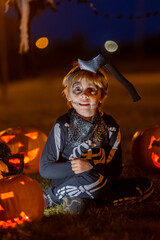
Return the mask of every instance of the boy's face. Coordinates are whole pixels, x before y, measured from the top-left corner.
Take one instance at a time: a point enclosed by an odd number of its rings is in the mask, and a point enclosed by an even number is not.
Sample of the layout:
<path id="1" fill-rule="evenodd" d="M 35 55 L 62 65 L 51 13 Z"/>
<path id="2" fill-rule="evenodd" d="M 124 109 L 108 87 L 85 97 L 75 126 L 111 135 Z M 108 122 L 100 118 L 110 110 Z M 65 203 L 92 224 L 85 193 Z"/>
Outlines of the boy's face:
<path id="1" fill-rule="evenodd" d="M 99 102 L 101 102 L 101 93 L 100 88 L 93 83 L 91 82 L 86 81 L 86 79 L 82 79 L 81 81 L 73 83 L 68 94 L 66 94 L 68 101 L 71 101 L 71 104 L 78 114 L 87 119 L 91 118 L 94 114 L 98 106 Z"/>

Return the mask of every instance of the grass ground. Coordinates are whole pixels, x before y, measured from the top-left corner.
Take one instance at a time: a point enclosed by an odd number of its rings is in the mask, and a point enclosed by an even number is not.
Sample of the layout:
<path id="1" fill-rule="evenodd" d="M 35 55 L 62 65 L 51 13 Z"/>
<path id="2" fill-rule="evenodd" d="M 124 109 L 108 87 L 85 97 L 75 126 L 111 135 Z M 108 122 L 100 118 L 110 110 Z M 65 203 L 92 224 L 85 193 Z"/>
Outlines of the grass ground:
<path id="1" fill-rule="evenodd" d="M 122 136 L 123 166 L 122 177 L 146 176 L 152 179 L 155 190 L 151 198 L 140 204 L 129 206 L 120 207 L 98 206 L 90 206 L 83 215 L 75 215 L 65 214 L 60 207 L 53 208 L 49 211 L 45 213 L 43 219 L 39 222 L 26 223 L 14 229 L 0 230 L 0 239 L 4 240 L 17 239 L 71 239 L 88 239 L 99 240 L 103 239 L 116 240 L 138 240 L 142 239 L 149 240 L 160 240 L 160 193 L 159 189 L 160 183 L 160 175 L 145 170 L 136 166 L 132 159 L 131 152 L 131 140 L 134 133 L 139 129 L 160 124 L 160 73 L 129 73 L 125 75 L 135 86 L 143 98 L 140 102 L 133 103 L 125 89 L 111 77 L 109 79 L 110 84 L 109 95 L 103 106 L 103 110 L 113 116 L 117 120 L 121 127 Z M 38 128 L 48 135 L 57 117 L 63 114 L 67 109 L 66 102 L 61 94 L 62 90 L 61 83 L 63 73 L 58 74 L 54 72 L 40 77 L 12 83 L 8 84 L 8 93 L 5 101 L 1 98 L 0 107 L 1 116 L 0 119 L 0 131 L 10 127 L 27 126 Z M 48 183 L 38 176 L 31 176 L 39 181 L 43 188 Z"/>

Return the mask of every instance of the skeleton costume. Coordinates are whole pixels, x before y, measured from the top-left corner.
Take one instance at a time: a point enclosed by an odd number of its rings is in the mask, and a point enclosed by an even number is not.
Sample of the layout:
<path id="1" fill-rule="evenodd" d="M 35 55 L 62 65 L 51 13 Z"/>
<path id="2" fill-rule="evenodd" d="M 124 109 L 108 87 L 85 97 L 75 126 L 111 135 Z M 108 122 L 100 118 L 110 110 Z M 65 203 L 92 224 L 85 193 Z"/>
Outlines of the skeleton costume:
<path id="1" fill-rule="evenodd" d="M 44 191 L 45 199 L 49 199 L 49 206 L 53 206 L 53 202 L 58 204 L 65 203 L 64 209 L 74 208 L 75 198 L 82 199 L 108 199 L 115 205 L 121 205 L 125 203 L 131 203 L 140 202 L 149 197 L 153 191 L 152 182 L 148 179 L 143 177 L 127 179 L 117 179 L 121 173 L 122 165 L 121 142 L 121 136 L 119 126 L 113 118 L 97 109 L 97 110 L 90 120 L 85 119 L 76 113 L 75 109 L 71 109 L 63 116 L 57 119 L 56 123 L 51 131 L 41 156 L 39 170 L 42 177 L 50 179 L 51 187 Z M 138 101 L 141 98 L 131 83 L 120 74 L 116 68 L 109 64 L 107 60 L 100 54 L 90 61 L 78 60 L 79 66 L 79 70 L 86 70 L 96 73 L 104 65 L 114 76 L 128 91 L 134 101 Z M 91 170 L 76 174 L 72 171 L 71 162 L 71 158 L 83 158 L 88 160 L 93 167 Z"/>
<path id="2" fill-rule="evenodd" d="M 47 191 L 54 202 L 61 203 L 62 198 L 65 196 L 85 198 L 99 198 L 106 190 L 109 182 L 119 176 L 121 169 L 121 148 L 120 143 L 121 139 L 119 126 L 112 117 L 101 112 L 97 111 L 90 121 L 83 118 L 76 113 L 74 109 L 70 109 L 68 113 L 57 119 L 56 123 L 53 128 L 49 136 L 40 160 L 40 173 L 42 177 L 50 179 L 52 188 L 48 189 Z M 87 158 L 93 166 L 91 170 L 80 174 L 76 174 L 72 171 L 70 159 L 73 157 L 76 158 Z"/>

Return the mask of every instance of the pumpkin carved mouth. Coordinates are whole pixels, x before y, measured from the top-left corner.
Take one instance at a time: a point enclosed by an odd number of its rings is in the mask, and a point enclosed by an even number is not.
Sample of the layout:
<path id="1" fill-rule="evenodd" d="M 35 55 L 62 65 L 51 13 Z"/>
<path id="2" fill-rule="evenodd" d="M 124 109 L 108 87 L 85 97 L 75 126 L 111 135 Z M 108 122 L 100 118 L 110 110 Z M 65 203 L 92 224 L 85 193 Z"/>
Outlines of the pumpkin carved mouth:
<path id="1" fill-rule="evenodd" d="M 151 157 L 152 159 L 152 160 L 156 167 L 160 168 L 160 157 L 158 155 L 153 152 L 152 153 Z"/>
<path id="2" fill-rule="evenodd" d="M 39 150 L 39 148 L 38 148 L 31 150 L 26 153 L 22 152 L 19 154 L 24 154 L 24 164 L 26 164 L 34 160 L 38 154 Z M 11 159 L 10 158 L 9 163 L 16 165 L 20 164 L 20 159 L 16 158 L 17 159 Z"/>
<path id="3" fill-rule="evenodd" d="M 29 221 L 29 222 L 31 221 L 27 215 L 26 216 L 25 212 L 22 211 L 20 214 L 19 218 L 14 218 L 13 220 L 1 221 L 0 222 L 0 227 L 4 228 L 2 229 L 7 229 L 8 227 L 15 228 L 18 224 L 22 224 L 26 222 L 24 221 Z M 1 208 L 0 209 L 0 210 L 4 210 L 3 207 Z M 0 206 L 1 207 L 1 204 Z"/>

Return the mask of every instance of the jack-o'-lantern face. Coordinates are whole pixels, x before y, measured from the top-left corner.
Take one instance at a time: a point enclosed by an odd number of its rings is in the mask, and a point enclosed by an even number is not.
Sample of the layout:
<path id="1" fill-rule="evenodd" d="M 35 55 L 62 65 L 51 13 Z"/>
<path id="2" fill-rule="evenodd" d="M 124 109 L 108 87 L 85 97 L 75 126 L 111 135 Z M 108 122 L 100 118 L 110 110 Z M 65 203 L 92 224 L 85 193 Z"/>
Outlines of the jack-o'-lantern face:
<path id="1" fill-rule="evenodd" d="M 24 154 L 24 173 L 28 173 L 29 174 L 34 173 L 38 173 L 39 171 L 39 162 L 42 150 L 47 139 L 47 137 L 44 133 L 39 130 L 31 128 L 24 127 L 21 127 L 17 128 L 4 130 L 0 135 L 1 140 L 5 142 L 9 147 L 11 149 L 11 153 L 14 154 L 19 153 Z M 21 164 L 19 159 L 13 159 L 15 160 L 10 159 L 9 162 L 12 164 L 17 165 Z"/>
<path id="2" fill-rule="evenodd" d="M 37 181 L 30 178 L 24 175 L 15 175 L 17 176 L 6 177 L 1 180 L 0 181 L 0 227 L 6 228 L 9 227 L 14 227 L 18 224 L 24 223 L 25 221 L 40 220 L 43 216 L 44 208 L 44 204 L 43 191 L 40 185 Z"/>
<path id="3" fill-rule="evenodd" d="M 132 142 L 132 154 L 133 158 L 135 161 L 137 163 L 144 167 L 145 167 L 152 171 L 152 170 L 155 171 L 160 172 L 160 126 L 154 126 L 156 127 L 147 128 L 136 132 L 133 137 Z"/>
<path id="4" fill-rule="evenodd" d="M 152 136 L 150 140 L 150 143 L 148 147 L 148 150 L 152 151 L 151 154 L 151 158 L 153 162 L 156 167 L 160 168 L 160 138 L 157 139 L 156 137 Z"/>

